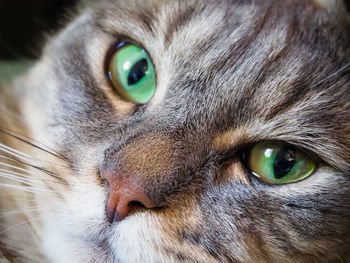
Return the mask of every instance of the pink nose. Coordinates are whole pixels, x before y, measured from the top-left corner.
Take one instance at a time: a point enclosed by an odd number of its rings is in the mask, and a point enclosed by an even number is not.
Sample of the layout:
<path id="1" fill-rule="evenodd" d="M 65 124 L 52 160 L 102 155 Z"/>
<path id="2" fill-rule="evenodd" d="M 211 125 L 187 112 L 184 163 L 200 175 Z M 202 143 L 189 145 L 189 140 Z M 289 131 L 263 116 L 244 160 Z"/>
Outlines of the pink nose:
<path id="1" fill-rule="evenodd" d="M 101 174 L 101 178 L 107 181 L 110 187 L 110 191 L 106 205 L 106 211 L 107 217 L 110 223 L 122 221 L 126 217 L 137 207 L 153 208 L 156 207 L 154 202 L 148 196 L 143 187 L 132 181 L 131 181 L 129 177 L 123 177 L 113 172 L 106 171 Z"/>

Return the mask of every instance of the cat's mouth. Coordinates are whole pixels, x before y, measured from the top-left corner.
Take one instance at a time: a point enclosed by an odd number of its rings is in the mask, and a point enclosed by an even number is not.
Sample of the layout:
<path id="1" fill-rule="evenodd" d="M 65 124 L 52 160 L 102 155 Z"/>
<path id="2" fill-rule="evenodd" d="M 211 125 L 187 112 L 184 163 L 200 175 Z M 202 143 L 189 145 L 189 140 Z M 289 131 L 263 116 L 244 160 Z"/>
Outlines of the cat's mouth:
<path id="1" fill-rule="evenodd" d="M 102 192 L 99 196 L 99 191 L 95 191 L 95 196 L 87 195 L 83 201 L 79 195 L 79 211 L 69 211 L 53 217 L 58 221 L 47 221 L 43 235 L 43 243 L 48 246 L 46 249 L 48 255 L 67 254 L 71 254 L 72 262 L 103 262 L 110 263 L 121 262 L 182 262 L 176 260 L 175 250 L 172 248 L 176 247 L 179 251 L 190 248 L 190 246 L 185 246 L 178 235 L 183 232 L 182 227 L 187 227 L 193 225 L 195 216 L 189 211 L 184 218 L 183 211 L 164 208 L 148 209 L 138 202 L 130 202 L 130 213 L 123 220 L 110 223 L 103 208 L 100 204 L 105 202 L 107 196 Z M 203 254 L 199 248 L 193 247 L 190 254 Z M 63 245 L 58 248 L 52 244 L 59 241 Z M 196 208 L 188 208 L 192 211 L 196 211 Z"/>

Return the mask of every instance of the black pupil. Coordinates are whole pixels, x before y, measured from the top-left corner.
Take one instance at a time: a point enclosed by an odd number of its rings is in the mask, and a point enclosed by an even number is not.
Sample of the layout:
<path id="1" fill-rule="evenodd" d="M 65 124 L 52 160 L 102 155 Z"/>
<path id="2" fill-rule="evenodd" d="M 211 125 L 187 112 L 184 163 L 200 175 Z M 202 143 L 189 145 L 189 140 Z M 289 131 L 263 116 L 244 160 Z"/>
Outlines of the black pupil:
<path id="1" fill-rule="evenodd" d="M 283 147 L 277 154 L 274 163 L 274 174 L 276 179 L 280 179 L 287 175 L 293 167 L 295 163 L 295 151 L 289 147 Z"/>
<path id="2" fill-rule="evenodd" d="M 140 81 L 145 75 L 146 72 L 148 68 L 148 63 L 146 59 L 143 59 L 134 64 L 134 65 L 131 69 L 128 76 L 128 85 L 133 85 Z"/>

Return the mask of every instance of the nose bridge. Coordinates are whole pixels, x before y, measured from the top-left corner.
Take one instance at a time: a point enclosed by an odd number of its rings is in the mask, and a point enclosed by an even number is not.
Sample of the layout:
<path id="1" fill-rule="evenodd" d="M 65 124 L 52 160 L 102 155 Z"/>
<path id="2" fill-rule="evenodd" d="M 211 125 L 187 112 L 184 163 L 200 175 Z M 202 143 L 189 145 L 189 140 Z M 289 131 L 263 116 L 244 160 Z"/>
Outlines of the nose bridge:
<path id="1" fill-rule="evenodd" d="M 197 146 L 196 140 L 190 141 L 190 138 L 181 132 L 171 135 L 152 131 L 147 133 L 143 132 L 139 135 L 130 137 L 124 140 L 122 144 L 115 150 L 114 154 L 107 154 L 109 159 L 101 170 L 101 178 L 108 182 L 109 190 L 109 195 L 106 202 L 106 213 L 110 222 L 119 221 L 125 218 L 133 209 L 135 202 L 139 204 L 144 208 L 152 208 L 168 206 L 175 197 L 177 193 L 185 191 L 193 183 L 192 176 L 199 170 L 202 165 L 203 155 L 204 151 Z"/>
<path id="2" fill-rule="evenodd" d="M 118 153 L 117 161 L 118 169 L 124 174 L 136 176 L 143 181 L 148 179 L 151 177 L 156 177 L 160 178 L 166 176 L 169 170 L 170 172 L 177 161 L 179 149 L 176 149 L 176 142 L 167 136 L 162 135 L 158 133 L 148 133 L 133 138 L 123 145 L 123 146 Z"/>
<path id="3" fill-rule="evenodd" d="M 147 125 L 141 129 L 136 127 L 137 132 L 133 133 L 131 131 L 117 147 L 113 155 L 111 166 L 118 170 L 119 173 L 136 178 L 141 182 L 153 181 L 156 180 L 160 181 L 165 179 L 172 175 L 176 170 L 183 173 L 187 170 L 195 171 L 199 169 L 210 151 L 210 133 L 199 125 L 188 120 L 181 123 L 177 122 L 169 125 L 165 124 L 154 123 L 154 125 Z"/>

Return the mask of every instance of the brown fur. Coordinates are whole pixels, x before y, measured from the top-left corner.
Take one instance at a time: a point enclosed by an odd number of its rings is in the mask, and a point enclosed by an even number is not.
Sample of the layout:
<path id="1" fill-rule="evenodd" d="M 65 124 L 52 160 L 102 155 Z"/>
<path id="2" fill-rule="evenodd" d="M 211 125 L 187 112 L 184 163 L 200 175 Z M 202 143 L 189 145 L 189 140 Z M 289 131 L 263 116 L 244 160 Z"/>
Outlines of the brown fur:
<path id="1" fill-rule="evenodd" d="M 147 0 L 123 1 L 108 0 L 90 4 L 61 32 L 46 44 L 41 58 L 32 69 L 14 82 L 11 89 L 0 90 L 1 109 L 0 142 L 29 156 L 25 158 L 10 151 L 0 161 L 23 168 L 31 180 L 26 183 L 0 178 L 0 183 L 13 184 L 0 192 L 0 256 L 12 262 L 188 262 L 232 262 L 236 263 L 278 262 L 295 263 L 350 262 L 350 79 L 349 75 L 350 49 L 350 20 L 343 2 L 332 5 L 309 0 L 268 0 L 173 1 Z M 138 105 L 125 101 L 113 90 L 105 72 L 109 55 L 117 43 L 127 38 L 138 43 L 149 52 L 157 73 L 157 90 L 150 103 Z M 284 141 L 316 157 L 318 165 L 313 175 L 300 182 L 283 185 L 267 185 L 249 173 L 241 154 L 258 141 Z M 101 171 L 110 170 L 136 181 L 156 204 L 154 209 L 138 208 L 122 222 L 110 224 L 106 217 L 105 206 L 109 190 L 101 177 Z M 18 213 L 4 217 L 8 211 L 18 209 Z M 35 210 L 24 210 L 34 204 Z"/>

